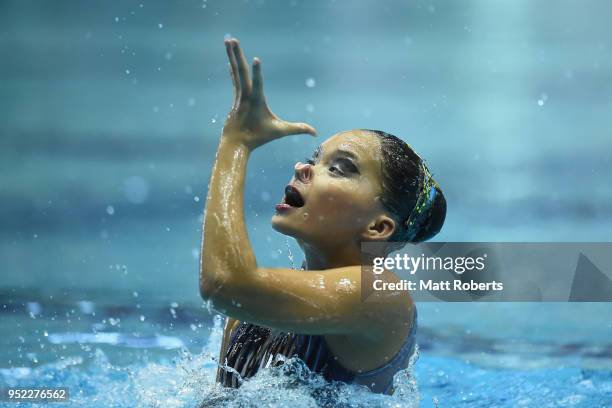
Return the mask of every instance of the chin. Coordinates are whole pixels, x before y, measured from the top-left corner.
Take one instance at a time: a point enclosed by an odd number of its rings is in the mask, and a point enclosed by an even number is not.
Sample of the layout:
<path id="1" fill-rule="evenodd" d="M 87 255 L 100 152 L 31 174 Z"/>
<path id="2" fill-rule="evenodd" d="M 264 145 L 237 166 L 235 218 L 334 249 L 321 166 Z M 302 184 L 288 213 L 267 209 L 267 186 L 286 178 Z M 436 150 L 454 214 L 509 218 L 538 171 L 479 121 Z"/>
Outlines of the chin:
<path id="1" fill-rule="evenodd" d="M 276 214 L 272 216 L 271 221 L 272 228 L 278 232 L 284 235 L 290 236 L 294 238 L 298 238 L 300 234 L 299 228 L 289 219 L 285 216 Z"/>

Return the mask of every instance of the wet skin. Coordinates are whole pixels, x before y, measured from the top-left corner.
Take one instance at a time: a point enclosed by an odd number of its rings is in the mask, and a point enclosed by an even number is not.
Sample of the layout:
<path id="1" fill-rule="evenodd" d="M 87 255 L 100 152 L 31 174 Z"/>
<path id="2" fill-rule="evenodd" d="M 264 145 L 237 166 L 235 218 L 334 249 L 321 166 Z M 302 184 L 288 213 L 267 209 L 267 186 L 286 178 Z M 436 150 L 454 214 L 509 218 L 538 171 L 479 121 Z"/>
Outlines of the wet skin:
<path id="1" fill-rule="evenodd" d="M 355 372 L 368 371 L 382 366 L 398 352 L 411 328 L 414 304 L 407 292 L 376 292 L 364 302 L 361 296 L 361 265 L 360 242 L 365 241 L 386 241 L 393 233 L 396 224 L 380 203 L 381 185 L 381 157 L 380 146 L 376 137 L 364 131 L 351 131 L 338 134 L 325 141 L 311 163 L 298 163 L 288 191 L 277 207 L 271 223 L 277 231 L 295 237 L 304 251 L 307 263 L 307 271 L 259 266 L 247 235 L 244 219 L 244 185 L 249 154 L 259 146 L 284 136 L 303 133 L 315 135 L 315 129 L 308 124 L 285 122 L 272 113 L 263 94 L 263 83 L 260 60 L 254 59 L 251 72 L 237 40 L 227 40 L 226 45 L 234 87 L 234 103 L 225 123 L 210 181 L 204 219 L 200 273 L 200 291 L 203 298 L 211 301 L 214 308 L 228 316 L 221 351 L 223 356 L 233 329 L 239 321 L 246 321 L 277 330 L 324 336 L 329 348 L 343 366 Z M 387 272 L 379 278 L 395 282 L 398 277 Z"/>
<path id="2" fill-rule="evenodd" d="M 272 219 L 272 227 L 281 233 L 294 237 L 305 252 L 307 263 L 310 269 L 319 269 L 346 265 L 347 258 L 355 259 L 356 263 L 361 262 L 354 257 L 360 250 L 360 243 L 371 239 L 370 228 L 381 228 L 391 232 L 395 222 L 388 216 L 380 200 L 382 175 L 380 145 L 378 139 L 370 133 L 365 131 L 356 130 L 341 133 L 331 137 L 320 146 L 308 163 L 298 162 L 295 166 L 295 174 L 289 184 L 295 187 L 303 198 L 304 206 L 298 207 L 278 208 Z"/>

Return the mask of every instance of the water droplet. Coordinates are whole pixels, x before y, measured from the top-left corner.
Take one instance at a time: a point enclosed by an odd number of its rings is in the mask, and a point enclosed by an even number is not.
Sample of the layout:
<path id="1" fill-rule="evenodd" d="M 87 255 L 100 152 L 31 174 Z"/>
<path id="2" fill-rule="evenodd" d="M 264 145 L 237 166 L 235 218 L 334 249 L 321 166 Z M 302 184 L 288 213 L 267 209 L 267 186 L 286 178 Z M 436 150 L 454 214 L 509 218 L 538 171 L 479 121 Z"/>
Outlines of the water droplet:
<path id="1" fill-rule="evenodd" d="M 221 316 L 217 314 L 213 317 L 213 326 L 216 328 L 220 328 L 222 325 L 224 321 L 224 318 Z"/>
<path id="2" fill-rule="evenodd" d="M 107 214 L 112 216 L 113 214 L 114 216 L 115 211 L 113 206 L 112 205 L 108 205 L 106 208 L 106 210 Z"/>
<path id="3" fill-rule="evenodd" d="M 548 96 L 545 92 L 541 93 L 539 98 L 537 102 L 539 106 L 543 106 L 546 102 L 548 98 Z"/>
<path id="4" fill-rule="evenodd" d="M 163 28 L 163 24 L 161 23 L 159 23 L 158 26 L 159 29 L 162 29 Z"/>
<path id="5" fill-rule="evenodd" d="M 288 252 L 288 257 L 291 264 L 291 269 L 296 269 L 295 267 L 294 258 L 288 239 L 284 241 Z"/>
<path id="6" fill-rule="evenodd" d="M 305 84 L 308 88 L 312 88 L 315 87 L 316 83 L 315 79 L 311 77 L 306 79 Z"/>

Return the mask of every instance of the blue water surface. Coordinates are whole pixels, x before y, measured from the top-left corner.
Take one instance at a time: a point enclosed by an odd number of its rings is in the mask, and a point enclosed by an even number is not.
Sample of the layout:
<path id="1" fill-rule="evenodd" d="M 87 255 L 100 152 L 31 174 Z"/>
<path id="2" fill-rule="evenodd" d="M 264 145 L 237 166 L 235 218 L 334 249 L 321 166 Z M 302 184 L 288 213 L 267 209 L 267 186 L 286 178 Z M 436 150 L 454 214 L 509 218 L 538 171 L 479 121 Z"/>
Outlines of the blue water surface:
<path id="1" fill-rule="evenodd" d="M 300 359 L 287 360 L 283 366 L 264 370 L 235 390 L 221 388 L 215 381 L 223 318 L 204 307 L 172 302 L 164 307 L 150 303 L 140 294 L 132 295 L 134 305 L 121 305 L 113 300 L 61 302 L 8 302 L 1 315 L 4 327 L 13 327 L 2 337 L 0 378 L 6 387 L 69 387 L 70 401 L 53 406 L 124 407 L 194 407 L 198 406 L 241 407 L 277 406 L 288 407 L 338 406 L 345 407 L 492 407 L 607 407 L 612 397 L 612 345 L 609 341 L 612 320 L 608 304 L 520 304 L 458 305 L 421 304 L 420 312 L 419 348 L 408 369 L 396 374 L 394 395 L 390 396 L 376 395 L 361 387 L 339 383 L 329 383 L 309 370 Z M 590 332 L 578 333 L 576 324 L 587 313 L 597 314 Z M 495 331 L 495 320 L 512 317 L 516 320 L 504 330 Z M 575 325 L 573 336 L 559 337 L 554 332 L 568 332 L 568 325 Z"/>

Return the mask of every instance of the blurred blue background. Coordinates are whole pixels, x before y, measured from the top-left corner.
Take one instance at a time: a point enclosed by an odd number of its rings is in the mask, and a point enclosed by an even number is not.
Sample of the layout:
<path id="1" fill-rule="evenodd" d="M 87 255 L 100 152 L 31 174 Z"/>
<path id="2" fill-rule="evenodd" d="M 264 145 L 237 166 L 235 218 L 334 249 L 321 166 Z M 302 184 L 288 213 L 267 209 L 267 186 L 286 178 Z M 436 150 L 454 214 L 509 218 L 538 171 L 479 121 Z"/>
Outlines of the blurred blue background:
<path id="1" fill-rule="evenodd" d="M 486 1 L 447 2 L 429 1 L 287 1 L 182 1 L 171 3 L 143 1 L 51 2 L 18 0 L 0 4 L 0 167 L 0 258 L 2 262 L 2 287 L 55 291 L 59 289 L 130 289 L 136 286 L 173 298 L 198 299 L 197 270 L 201 219 L 210 171 L 224 118 L 231 104 L 231 87 L 222 39 L 230 35 L 240 38 L 249 58 L 259 56 L 263 62 L 267 96 L 273 110 L 284 119 L 311 122 L 319 131 L 319 141 L 301 135 L 267 145 L 252 155 L 246 196 L 249 230 L 261 264 L 288 265 L 286 240 L 271 229 L 268 221 L 296 162 L 309 155 L 316 145 L 338 131 L 355 128 L 382 129 L 406 139 L 428 162 L 448 198 L 448 219 L 437 241 L 607 241 L 612 238 L 611 129 L 612 90 L 609 16 L 610 4 L 591 0 L 587 6 L 574 2 Z"/>

